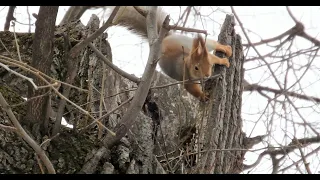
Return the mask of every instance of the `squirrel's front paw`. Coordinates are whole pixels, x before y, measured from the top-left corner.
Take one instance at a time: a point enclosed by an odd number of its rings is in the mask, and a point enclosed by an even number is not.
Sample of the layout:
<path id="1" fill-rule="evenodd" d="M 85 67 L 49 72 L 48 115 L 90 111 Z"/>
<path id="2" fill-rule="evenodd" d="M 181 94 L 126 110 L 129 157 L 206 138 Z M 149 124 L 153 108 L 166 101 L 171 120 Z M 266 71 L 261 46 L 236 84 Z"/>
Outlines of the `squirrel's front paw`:
<path id="1" fill-rule="evenodd" d="M 225 50 L 227 51 L 225 52 L 227 57 L 229 58 L 232 54 L 232 47 L 230 45 L 226 45 Z"/>
<path id="2" fill-rule="evenodd" d="M 224 58 L 225 62 L 225 66 L 229 68 L 230 67 L 230 63 L 228 59 L 226 58 Z"/>
<path id="3" fill-rule="evenodd" d="M 201 102 L 207 102 L 209 99 L 210 98 L 208 93 L 202 93 L 202 94 L 199 99 L 200 99 Z"/>

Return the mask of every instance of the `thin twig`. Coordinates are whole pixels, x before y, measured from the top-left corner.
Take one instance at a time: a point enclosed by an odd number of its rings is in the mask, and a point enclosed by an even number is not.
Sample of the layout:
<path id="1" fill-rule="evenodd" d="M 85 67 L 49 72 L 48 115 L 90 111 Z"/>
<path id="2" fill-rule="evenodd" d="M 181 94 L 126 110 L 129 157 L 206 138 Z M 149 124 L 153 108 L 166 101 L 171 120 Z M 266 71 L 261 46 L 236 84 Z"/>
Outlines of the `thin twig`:
<path id="1" fill-rule="evenodd" d="M 261 59 L 267 66 L 267 67 L 275 81 L 278 86 L 282 91 L 283 89 L 283 87 L 282 89 L 281 84 L 272 70 L 270 66 L 267 62 L 262 56 L 254 45 L 252 45 L 251 41 L 246 32 L 243 26 L 243 25 L 234 9 L 232 5 L 231 8 L 232 12 L 239 23 L 240 26 L 249 44 L 254 50 Z"/>
<path id="2" fill-rule="evenodd" d="M 206 35 L 207 35 L 207 31 L 205 30 L 196 29 L 192 28 L 181 27 L 181 26 L 170 25 L 168 26 L 170 30 L 178 30 L 187 32 L 191 32 L 202 33 Z"/>
<path id="3" fill-rule="evenodd" d="M 12 123 L 17 130 L 17 134 L 19 135 L 32 147 L 43 162 L 47 169 L 50 174 L 54 174 L 56 173 L 54 168 L 51 162 L 43 150 L 37 143 L 37 142 L 32 139 L 26 132 L 22 127 L 19 122 L 16 118 L 9 105 L 6 101 L 1 92 L 0 93 L 0 104 L 4 110 L 6 112 Z"/>
<path id="4" fill-rule="evenodd" d="M 29 10 L 29 6 L 26 6 L 26 9 L 28 17 L 29 24 L 28 29 L 28 33 L 31 33 L 31 16 Z"/>
<path id="5" fill-rule="evenodd" d="M 41 172 L 43 174 L 45 174 L 42 164 L 37 154 L 35 152 L 35 156 Z"/>
<path id="6" fill-rule="evenodd" d="M 17 72 L 10 69 L 7 65 L 0 63 L 0 66 L 7 70 L 7 71 L 16 75 L 30 82 L 36 91 L 37 89 L 38 91 L 38 86 L 32 81 L 34 80 L 21 74 Z"/>
<path id="7" fill-rule="evenodd" d="M 308 173 L 308 174 L 312 174 L 309 167 L 309 163 L 306 162 L 306 158 L 301 148 L 301 145 L 299 141 L 297 140 L 299 139 L 294 138 L 294 140 L 296 140 L 297 145 L 302 159 L 306 169 Z"/>
<path id="8" fill-rule="evenodd" d="M 23 62 L 18 61 L 14 59 L 4 56 L 0 55 L 0 62 L 1 62 L 14 66 L 16 66 L 25 70 L 29 72 L 31 71 L 36 72 L 40 75 L 54 82 L 57 82 L 67 86 L 69 86 L 80 91 L 87 92 L 89 91 L 85 89 L 83 89 L 78 87 L 67 83 L 62 81 L 60 81 L 49 76 L 45 74 L 33 67 Z"/>
<path id="9" fill-rule="evenodd" d="M 15 107 L 23 105 L 32 100 L 37 99 L 35 98 L 40 98 L 46 96 L 51 92 L 49 91 L 46 92 L 46 93 L 36 96 L 29 98 L 25 101 L 20 103 L 11 105 L 11 107 Z"/>
<path id="10" fill-rule="evenodd" d="M 78 130 L 82 132 L 83 131 L 93 126 L 93 125 L 101 120 L 106 117 L 113 113 L 120 108 L 131 101 L 133 98 L 134 97 L 132 97 L 128 99 L 118 106 L 110 111 L 110 112 L 107 113 L 97 119 L 96 119 L 91 123 L 85 127 Z"/>
<path id="11" fill-rule="evenodd" d="M 317 97 L 307 96 L 300 93 L 298 93 L 287 91 L 280 90 L 267 87 L 258 85 L 256 84 L 251 84 L 244 87 L 244 91 L 265 91 L 272 92 L 278 95 L 282 95 L 281 94 L 290 96 L 305 100 L 312 101 L 317 102 L 315 103 L 320 103 L 320 98 Z"/>
<path id="12" fill-rule="evenodd" d="M 90 113 L 79 106 L 67 98 L 63 95 L 55 88 L 52 87 L 54 86 L 50 86 L 50 87 L 60 98 L 64 99 L 72 105 L 76 107 L 78 109 L 83 113 L 88 116 L 92 119 L 95 120 L 95 119 Z M 28 72 L 29 72 L 36 76 L 41 80 L 45 82 L 47 84 L 51 84 L 48 81 L 41 76 L 39 75 L 39 71 L 33 72 L 30 67 L 26 68 L 25 66 L 17 65 L 21 68 Z M 99 123 L 109 132 L 110 132 L 114 137 L 115 133 L 106 127 L 98 121 L 96 122 Z M 12 62 L 7 62 L 9 64 L 16 65 L 18 64 L 16 64 Z M 2 57 L 0 54 L 0 61 L 2 60 L 1 57 Z M 8 59 L 10 59 L 9 57 Z M 16 61 L 15 59 L 14 61 Z"/>
<path id="13" fill-rule="evenodd" d="M 15 40 L 16 48 L 17 48 L 17 52 L 19 60 L 20 61 L 22 62 L 20 52 L 18 41 L 16 35 L 15 28 L 15 24 L 13 21 L 13 32 Z"/>
<path id="14" fill-rule="evenodd" d="M 103 62 L 107 64 L 109 67 L 122 76 L 136 83 L 139 83 L 140 82 L 140 78 L 134 77 L 136 76 L 131 75 L 128 73 L 119 68 L 106 58 L 92 43 L 89 43 L 89 47 L 98 55 L 99 59 L 103 60 Z"/>
<path id="15" fill-rule="evenodd" d="M 16 131 L 18 130 L 14 127 L 1 124 L 0 123 L 0 128 L 10 131 Z"/>
<path id="16" fill-rule="evenodd" d="M 46 145 L 52 141 L 54 139 L 60 135 L 58 132 L 57 134 L 56 134 L 52 137 L 48 139 L 47 139 L 40 144 L 40 147 L 42 147 Z"/>
<path id="17" fill-rule="evenodd" d="M 120 7 L 121 6 L 116 6 L 113 11 L 104 25 L 88 37 L 74 46 L 70 51 L 70 56 L 73 57 L 77 56 L 79 51 L 89 44 L 91 42 L 102 34 L 108 27 L 112 25 L 113 20 L 117 13 Z"/>

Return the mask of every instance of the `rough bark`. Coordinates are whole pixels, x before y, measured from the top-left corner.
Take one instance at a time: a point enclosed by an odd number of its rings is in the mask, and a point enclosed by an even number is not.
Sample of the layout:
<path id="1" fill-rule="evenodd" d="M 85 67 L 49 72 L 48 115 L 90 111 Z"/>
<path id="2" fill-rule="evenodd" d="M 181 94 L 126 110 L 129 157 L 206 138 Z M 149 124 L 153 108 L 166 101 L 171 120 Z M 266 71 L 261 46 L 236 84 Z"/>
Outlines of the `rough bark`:
<path id="1" fill-rule="evenodd" d="M 56 18 L 58 11 L 59 6 L 43 6 L 39 8 L 38 18 L 35 24 L 36 24 L 35 34 L 32 47 L 33 49 L 31 66 L 35 68 L 41 72 L 48 75 L 50 73 L 50 69 L 53 59 L 53 43 L 55 26 Z M 49 95 L 38 98 L 36 98 L 28 102 L 28 106 L 26 118 L 23 122 L 31 127 L 37 124 L 39 129 L 45 130 L 48 128 L 43 125 L 47 122 L 49 117 L 48 107 L 50 106 Z M 28 98 L 38 96 L 46 93 L 50 89 L 46 88 L 37 90 L 30 84 L 28 84 Z M 30 76 L 38 86 L 47 85 L 33 74 L 30 74 Z M 37 134 L 37 130 L 35 130 L 34 135 Z"/>
<path id="2" fill-rule="evenodd" d="M 243 142 L 244 134 L 242 131 L 241 105 L 243 66 L 244 57 L 242 51 L 241 37 L 235 33 L 234 28 L 235 22 L 233 16 L 227 15 L 224 23 L 221 29 L 218 40 L 222 44 L 230 44 L 233 48 L 233 56 L 229 58 L 231 66 L 227 68 L 217 65 L 214 69 L 214 74 L 221 74 L 220 78 L 216 79 L 211 82 L 206 83 L 206 88 L 210 90 L 211 97 L 210 106 L 202 106 L 201 110 L 202 110 L 198 117 L 200 121 L 197 125 L 197 128 L 199 139 L 197 150 L 204 151 L 198 155 L 200 164 L 196 170 L 202 173 L 236 173 L 241 171 L 241 166 L 244 155 L 244 151 L 233 151 L 227 149 L 246 149 Z M 216 52 L 216 55 L 221 56 L 221 52 Z"/>
<path id="3" fill-rule="evenodd" d="M 206 87 L 211 87 L 215 100 L 204 105 L 192 97 L 179 85 L 151 89 L 132 127 L 119 143 L 109 149 L 104 146 L 102 142 L 109 132 L 103 130 L 102 139 L 97 138 L 98 130 L 96 125 L 84 130 L 78 131 L 93 121 L 67 102 L 63 115 L 69 123 L 74 124 L 74 129 L 61 128 L 60 135 L 44 147 L 55 168 L 57 173 L 81 173 L 116 174 L 120 173 L 141 174 L 154 173 L 158 174 L 173 173 L 240 173 L 245 151 L 217 151 L 213 149 L 230 149 L 243 147 L 242 119 L 241 121 L 242 68 L 243 56 L 240 36 L 234 34 L 233 27 L 222 29 L 221 33 L 230 37 L 230 42 L 226 42 L 226 37 L 220 37 L 219 41 L 224 44 L 231 43 L 235 54 L 230 58 L 231 66 L 228 70 L 223 67 L 216 67 L 214 72 L 222 74 L 221 78 L 207 83 Z M 103 68 L 102 62 L 90 48 L 86 47 L 79 55 L 77 74 L 72 85 L 88 90 L 88 92 L 80 91 L 71 87 L 69 99 L 82 107 L 97 118 L 102 109 L 102 115 L 111 111 L 134 95 L 134 91 L 127 91 L 137 88 L 136 84 L 114 72 L 110 67 Z M 20 138 L 14 133 L 0 128 L 0 171 L 7 173 L 41 173 L 33 150 Z M 67 76 L 67 64 L 64 57 L 64 44 L 63 33 L 68 32 L 71 46 L 75 45 L 89 34 L 89 24 L 85 27 L 77 21 L 65 25 L 56 27 L 55 36 L 53 62 L 50 73 L 52 77 L 62 81 L 66 81 Z M 0 68 L 0 90 L 10 105 L 25 101 L 20 97 L 27 94 L 27 88 L 25 80 L 17 77 Z M 20 49 L 22 60 L 30 65 L 32 54 L 32 34 L 18 32 L 17 36 L 21 43 Z M 0 46 L 0 55 L 17 58 L 13 35 L 9 32 L 0 32 L 0 37 L 6 46 L 7 50 Z M 104 125 L 112 130 L 123 117 L 131 103 L 127 103 L 113 113 L 103 119 Z M 104 37 L 108 35 L 104 34 L 92 43 L 112 62 L 112 55 L 110 46 Z M 154 75 L 151 87 L 169 84 L 175 81 L 156 71 Z M 26 114 L 27 109 L 25 104 L 12 109 L 20 119 Z M 10 122 L 2 109 L 0 109 L 0 124 L 10 125 Z M 59 97 L 51 96 L 53 113 L 58 110 Z M 50 133 L 55 120 L 53 116 L 48 123 Z M 100 92 L 104 94 L 104 102 L 100 103 Z M 93 15 L 91 21 L 98 22 L 97 17 Z M 226 17 L 226 24 L 229 24 L 230 17 Z M 48 137 L 40 137 L 44 140 L 51 137 L 49 133 Z M 198 150 L 205 151 L 199 154 Z M 101 89 L 104 82 L 105 88 Z M 24 72 L 16 68 L 20 72 Z"/>

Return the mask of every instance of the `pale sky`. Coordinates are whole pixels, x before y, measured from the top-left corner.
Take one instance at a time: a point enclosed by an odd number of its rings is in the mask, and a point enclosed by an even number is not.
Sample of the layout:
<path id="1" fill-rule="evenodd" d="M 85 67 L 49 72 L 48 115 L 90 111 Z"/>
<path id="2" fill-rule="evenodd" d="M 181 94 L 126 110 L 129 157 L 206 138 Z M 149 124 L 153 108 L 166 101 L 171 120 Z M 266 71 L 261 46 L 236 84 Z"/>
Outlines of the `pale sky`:
<path id="1" fill-rule="evenodd" d="M 294 22 L 290 17 L 284 6 L 270 6 L 257 7 L 253 6 L 241 7 L 234 7 L 234 8 L 242 22 L 243 26 L 251 32 L 248 32 L 251 42 L 259 42 L 261 38 L 266 39 L 274 37 L 284 32 L 294 26 Z M 120 27 L 111 27 L 106 31 L 110 34 L 108 39 L 112 48 L 113 58 L 113 62 L 118 66 L 129 73 L 141 76 L 148 58 L 148 45 L 146 41 Z M 272 127 L 268 123 L 270 118 L 261 114 L 265 109 L 267 102 L 265 98 L 255 92 L 250 93 L 244 92 L 243 97 L 242 118 L 244 119 L 243 130 L 252 137 L 265 134 L 269 127 Z M 290 8 L 297 19 L 304 23 L 306 32 L 310 35 L 317 38 L 320 31 L 318 24 L 320 17 L 319 7 L 306 7 L 294 6 Z M 216 39 L 225 17 L 225 13 L 231 13 L 230 7 L 201 7 L 201 13 L 210 12 L 214 9 L 214 13 L 207 13 L 213 21 L 207 19 L 206 24 L 197 19 L 196 29 L 206 29 L 213 38 Z M 261 65 L 257 60 L 243 65 L 246 70 L 245 78 L 248 82 L 279 89 L 271 76 L 266 67 L 262 67 L 251 70 L 251 69 Z M 319 71 L 320 63 L 316 58 L 311 69 L 305 75 L 301 82 L 304 94 L 320 97 Z M 291 140 L 284 141 L 285 133 L 283 129 L 284 119 L 279 115 L 275 115 L 275 121 L 271 131 L 275 136 L 264 139 L 269 143 L 277 146 L 277 142 L 283 144 Z M 320 109 L 317 106 L 312 108 L 306 108 L 300 111 L 308 121 L 318 123 Z M 27 7 L 18 5 L 15 16 L 18 22 L 28 24 Z M 263 161 L 249 173 L 270 173 L 271 161 Z M 85 25 L 93 12 L 99 16 L 107 20 L 108 16 L 103 14 L 102 9 L 88 11 L 81 19 Z M 301 38 L 296 38 L 292 46 L 297 49 L 301 49 L 310 47 L 311 43 Z M 314 173 L 319 173 L 319 158 L 307 158 Z M 175 7 L 165 7 L 166 12 L 171 12 L 170 16 L 176 21 L 179 14 L 179 8 Z M 2 6 L 0 9 L 0 26 L 2 31 L 8 8 Z M 259 152 L 252 153 L 247 152 L 245 163 L 252 164 L 256 159 Z M 264 45 L 256 47 L 262 55 L 269 53 L 273 49 Z M 16 32 L 27 32 L 29 26 L 16 23 Z M 56 23 L 60 22 L 68 7 L 60 7 Z M 298 106 L 310 106 L 315 104 L 305 101 L 298 100 L 293 102 Z M 307 59 L 302 56 L 292 59 L 297 65 L 305 63 Z M 282 83 L 283 83 L 285 69 L 278 69 L 276 73 Z M 241 35 L 243 43 L 247 43 L 246 39 L 237 23 L 235 31 Z M 38 6 L 29 6 L 29 13 L 38 13 Z M 291 73 L 288 80 L 290 86 L 295 81 L 294 74 Z M 268 143 L 261 143 L 253 148 L 256 149 L 265 147 Z M 304 128 L 298 128 L 298 138 L 301 138 L 300 134 L 304 133 Z M 251 49 L 248 54 L 248 57 L 253 56 L 257 54 Z M 292 113 L 296 121 L 300 121 L 297 113 Z M 30 28 L 34 32 L 34 23 L 35 19 L 31 16 L 33 26 Z M 296 72 L 298 76 L 304 72 L 304 68 Z M 277 61 L 277 59 L 266 58 L 268 62 Z M 292 164 L 292 160 L 288 160 L 285 164 Z M 296 173 L 296 169 L 291 171 L 285 173 Z M 290 90 L 297 90 L 299 86 L 296 86 Z M 189 26 L 193 25 L 195 21 L 190 21 Z M 270 108 L 266 109 L 267 113 L 273 110 Z M 278 55 L 282 55 L 283 51 L 279 51 Z M 289 158 L 296 159 L 293 154 Z M 305 168 L 301 165 L 301 169 L 305 172 Z M 293 127 L 287 129 L 293 132 Z M 293 136 L 286 132 L 291 139 Z M 310 152 L 307 147 L 305 153 Z M 282 107 L 276 107 L 280 111 Z M 266 155 L 264 159 L 270 159 Z M 313 148 L 319 147 L 314 144 Z M 271 96 L 272 93 L 265 93 Z M 310 133 L 312 137 L 315 134 Z M 271 45 L 278 43 L 277 41 Z M 255 124 L 259 118 L 259 122 Z M 301 91 L 296 92 L 301 94 Z M 272 67 L 276 68 L 278 65 Z"/>

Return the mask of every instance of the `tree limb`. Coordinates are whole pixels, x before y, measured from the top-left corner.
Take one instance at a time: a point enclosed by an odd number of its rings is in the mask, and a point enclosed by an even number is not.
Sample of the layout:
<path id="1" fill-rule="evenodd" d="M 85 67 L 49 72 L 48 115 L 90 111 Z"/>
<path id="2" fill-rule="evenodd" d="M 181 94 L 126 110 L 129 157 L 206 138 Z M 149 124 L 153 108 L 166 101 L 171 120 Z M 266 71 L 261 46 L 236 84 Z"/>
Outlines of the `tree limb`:
<path id="1" fill-rule="evenodd" d="M 305 100 L 312 101 L 313 101 L 319 104 L 320 102 L 320 98 L 316 97 L 308 96 L 293 92 L 281 90 L 271 88 L 263 86 L 261 86 L 257 84 L 246 84 L 248 85 L 244 86 L 244 91 L 265 91 L 272 92 L 279 95 L 283 94 L 283 95 L 287 94 L 286 95 L 294 97 Z"/>
<path id="2" fill-rule="evenodd" d="M 168 30 L 169 29 L 163 28 L 168 26 L 169 22 L 169 16 L 167 16 L 160 31 L 160 36 L 157 35 L 157 25 L 156 21 L 157 15 L 157 6 L 152 6 L 148 12 L 146 19 L 147 27 L 147 32 L 149 41 L 150 49 L 148 61 L 140 83 L 132 101 L 127 111 L 123 117 L 120 123 L 116 125 L 115 130 L 117 136 L 113 137 L 108 134 L 104 141 L 107 148 L 110 148 L 117 143 L 118 143 L 121 138 L 124 137 L 133 124 L 141 109 L 144 103 L 151 85 L 151 84 L 160 54 L 160 50 L 162 41 L 164 37 Z"/>
<path id="3" fill-rule="evenodd" d="M 9 9 L 7 14 L 6 21 L 4 27 L 4 31 L 9 31 L 10 26 L 10 22 L 13 20 L 15 20 L 14 16 L 13 15 L 14 11 L 16 7 L 17 6 L 9 6 Z"/>
<path id="4" fill-rule="evenodd" d="M 86 46 L 95 39 L 99 36 L 111 25 L 112 25 L 113 20 L 117 13 L 120 7 L 121 6 L 116 6 L 108 19 L 104 25 L 88 37 L 77 44 L 70 50 L 70 55 L 72 58 L 78 55 L 79 51 Z"/>
<path id="5" fill-rule="evenodd" d="M 37 143 L 37 142 L 32 139 L 26 132 L 22 127 L 19 122 L 16 118 L 9 105 L 6 101 L 1 92 L 0 93 L 0 104 L 5 111 L 9 117 L 12 123 L 16 129 L 17 134 L 19 135 L 32 147 L 43 162 L 47 169 L 50 174 L 54 174 L 56 173 L 54 168 L 51 162 L 47 156 L 44 151 Z"/>
<path id="6" fill-rule="evenodd" d="M 60 26 L 64 24 L 66 24 L 74 20 L 76 20 L 80 19 L 86 10 L 91 8 L 91 6 L 71 6 L 67 11 L 62 20 L 59 24 Z"/>
<path id="7" fill-rule="evenodd" d="M 314 137 L 308 138 L 294 139 L 293 138 L 292 142 L 287 145 L 277 149 L 275 147 L 271 147 L 267 150 L 261 153 L 258 158 L 253 164 L 249 165 L 244 165 L 243 170 L 249 169 L 254 167 L 260 163 L 262 159 L 265 155 L 270 155 L 270 157 L 273 157 L 277 159 L 274 160 L 282 160 L 285 155 L 287 155 L 292 152 L 296 149 L 299 148 L 299 144 L 301 147 L 305 147 L 313 143 L 319 143 L 320 141 L 320 137 L 318 136 Z M 278 155 L 283 155 L 283 157 L 279 158 L 276 158 L 277 154 Z M 274 161 L 273 163 L 275 163 Z M 278 173 L 278 170 L 277 171 Z"/>

